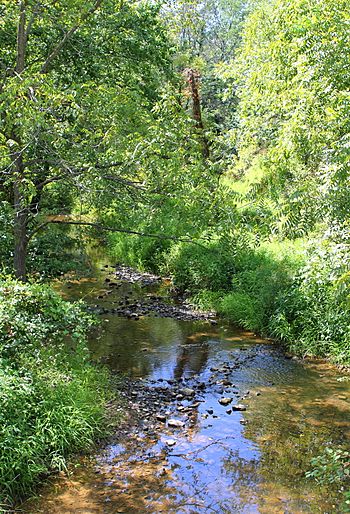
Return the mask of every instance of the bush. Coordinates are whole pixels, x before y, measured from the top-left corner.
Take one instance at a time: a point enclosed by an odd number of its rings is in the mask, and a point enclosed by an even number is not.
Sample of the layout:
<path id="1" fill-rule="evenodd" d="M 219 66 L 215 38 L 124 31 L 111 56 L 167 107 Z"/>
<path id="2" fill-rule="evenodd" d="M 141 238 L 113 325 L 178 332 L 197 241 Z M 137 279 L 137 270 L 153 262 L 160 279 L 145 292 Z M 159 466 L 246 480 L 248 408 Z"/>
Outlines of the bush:
<path id="1" fill-rule="evenodd" d="M 188 290 L 193 294 L 205 289 L 205 290 L 216 291 L 229 289 L 231 280 L 234 273 L 235 267 L 233 253 L 228 252 L 227 243 L 217 240 L 206 245 L 205 247 L 192 244 L 180 243 L 173 245 L 170 251 L 163 255 L 163 264 L 160 269 L 173 275 L 174 285 L 182 291 Z"/>
<path id="2" fill-rule="evenodd" d="M 300 270 L 285 295 L 280 296 L 276 310 L 270 321 L 270 327 L 275 336 L 285 341 L 293 351 L 303 354 L 325 356 L 339 362 L 350 362 L 350 328 L 349 282 L 348 278 L 349 260 L 347 246 L 333 243 L 327 240 L 318 240 L 311 243 L 308 250 L 306 263 Z"/>
<path id="3" fill-rule="evenodd" d="M 237 292 L 226 295 L 222 298 L 218 305 L 218 311 L 231 321 L 247 329 L 254 330 L 258 330 L 262 328 L 263 324 L 264 307 L 259 299 L 255 299 L 245 293 L 241 293 Z"/>
<path id="4" fill-rule="evenodd" d="M 90 364 L 86 344 L 86 334 L 92 322 L 80 304 L 70 304 L 64 301 L 49 288 L 45 286 L 19 284 L 13 281 L 1 280 L 0 285 L 0 499 L 1 504 L 9 504 L 31 492 L 41 476 L 53 471 L 65 468 L 65 458 L 73 452 L 87 449 L 95 439 L 104 433 L 105 419 L 105 405 L 108 398 L 108 375 L 106 371 Z"/>

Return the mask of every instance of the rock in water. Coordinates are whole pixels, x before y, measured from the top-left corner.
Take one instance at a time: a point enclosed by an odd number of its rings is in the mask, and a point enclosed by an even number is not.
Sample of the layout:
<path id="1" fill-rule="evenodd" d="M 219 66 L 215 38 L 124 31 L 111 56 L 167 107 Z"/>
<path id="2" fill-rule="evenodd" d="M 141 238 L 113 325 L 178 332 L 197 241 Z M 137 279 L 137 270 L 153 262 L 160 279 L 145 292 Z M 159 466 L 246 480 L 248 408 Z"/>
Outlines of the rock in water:
<path id="1" fill-rule="evenodd" d="M 169 427 L 180 428 L 184 427 L 185 423 L 180 420 L 175 419 L 171 419 L 168 421 L 168 425 Z"/>
<path id="2" fill-rule="evenodd" d="M 224 397 L 219 400 L 219 403 L 224 406 L 226 406 L 230 404 L 231 403 L 233 399 L 228 397 Z"/>
<path id="3" fill-rule="evenodd" d="M 185 396 L 193 396 L 195 394 L 195 390 L 188 388 L 187 388 L 180 389 L 179 393 Z"/>
<path id="4" fill-rule="evenodd" d="M 237 405 L 232 406 L 232 410 L 239 411 L 246 411 L 247 409 L 245 405 L 241 404 L 237 404 Z"/>

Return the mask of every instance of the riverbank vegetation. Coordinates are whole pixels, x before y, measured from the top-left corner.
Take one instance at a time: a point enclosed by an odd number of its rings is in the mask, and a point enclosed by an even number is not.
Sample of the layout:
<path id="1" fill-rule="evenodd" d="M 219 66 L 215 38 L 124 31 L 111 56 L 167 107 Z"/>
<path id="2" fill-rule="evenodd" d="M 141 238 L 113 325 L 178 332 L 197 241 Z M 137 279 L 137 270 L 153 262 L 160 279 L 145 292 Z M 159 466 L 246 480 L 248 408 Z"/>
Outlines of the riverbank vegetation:
<path id="1" fill-rule="evenodd" d="M 0 377 L 1 391 L 0 398 L 1 414 L 0 445 L 0 507 L 5 510 L 10 507 L 14 498 L 22 498 L 30 493 L 37 484 L 48 472 L 65 470 L 67 455 L 90 448 L 94 441 L 106 434 L 105 405 L 111 397 L 109 377 L 106 371 L 90 364 L 86 341 L 86 335 L 93 322 L 78 303 L 71 304 L 63 300 L 46 285 L 26 285 L 10 280 L 0 280 Z"/>
<path id="2" fill-rule="evenodd" d="M 349 4 L 339 0 L 227 0 L 181 0 L 163 3 L 109 0 L 43 2 L 3 0 L 0 9 L 0 256 L 3 275 L 17 277 L 1 279 L 1 358 L 4 408 L 3 441 L 1 480 L 7 496 L 26 493 L 39 475 L 62 465 L 65 454 L 88 444 L 99 432 L 104 400 L 105 374 L 90 366 L 84 343 L 89 323 L 79 306 L 67 305 L 40 283 L 85 264 L 83 255 L 77 256 L 79 226 L 102 239 L 117 260 L 172 276 L 175 286 L 201 308 L 213 308 L 237 324 L 281 341 L 296 354 L 323 356 L 343 365 L 350 363 L 349 242 L 349 67 L 345 48 L 349 47 Z M 66 338 L 74 342 L 74 351 L 67 349 Z"/>

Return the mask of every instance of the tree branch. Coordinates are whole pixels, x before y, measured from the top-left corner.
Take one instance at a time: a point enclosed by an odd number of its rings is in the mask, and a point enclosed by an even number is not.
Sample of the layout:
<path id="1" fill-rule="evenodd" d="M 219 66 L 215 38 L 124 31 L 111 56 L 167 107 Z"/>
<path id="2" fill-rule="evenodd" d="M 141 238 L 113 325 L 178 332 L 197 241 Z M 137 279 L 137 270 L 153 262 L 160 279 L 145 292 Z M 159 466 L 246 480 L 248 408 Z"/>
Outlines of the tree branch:
<path id="1" fill-rule="evenodd" d="M 79 29 L 83 22 L 99 8 L 103 0 L 96 0 L 94 5 L 84 14 L 81 17 L 78 23 L 69 29 L 60 42 L 56 46 L 51 53 L 47 58 L 42 67 L 40 71 L 43 74 L 47 73 L 49 67 L 51 63 L 58 55 L 62 48 L 73 34 Z"/>
<path id="2" fill-rule="evenodd" d="M 157 239 L 164 240 L 170 240 L 180 242 L 184 242 L 194 244 L 201 247 L 205 249 L 205 247 L 196 241 L 189 238 L 184 237 L 172 236 L 160 234 L 153 234 L 137 231 L 119 228 L 110 227 L 102 225 L 98 223 L 78 221 L 73 221 L 57 220 L 53 219 L 45 222 L 40 225 L 33 230 L 28 236 L 28 242 L 36 234 L 42 229 L 50 224 L 61 224 L 79 226 L 86 226 L 98 229 L 98 230 L 135 235 Z"/>

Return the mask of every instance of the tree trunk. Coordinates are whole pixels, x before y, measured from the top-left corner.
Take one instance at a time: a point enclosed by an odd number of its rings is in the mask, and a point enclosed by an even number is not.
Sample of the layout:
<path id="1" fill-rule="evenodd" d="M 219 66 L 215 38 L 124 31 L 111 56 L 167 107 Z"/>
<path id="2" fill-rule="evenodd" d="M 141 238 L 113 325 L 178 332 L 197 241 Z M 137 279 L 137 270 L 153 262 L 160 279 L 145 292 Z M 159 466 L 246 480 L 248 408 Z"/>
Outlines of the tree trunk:
<path id="1" fill-rule="evenodd" d="M 12 159 L 14 178 L 13 192 L 14 200 L 14 268 L 16 277 L 20 280 L 26 282 L 26 264 L 28 241 L 27 231 L 28 219 L 28 211 L 21 190 L 21 184 L 24 177 L 24 169 L 22 152 L 21 147 L 21 139 L 14 126 L 12 139 L 16 141 L 19 149 L 12 154 Z M 27 4 L 26 0 L 21 0 L 19 7 L 20 8 L 17 35 L 17 49 L 16 66 L 15 70 L 18 75 L 22 74 L 25 68 L 26 51 L 27 45 L 26 22 L 26 12 Z"/>
<path id="2" fill-rule="evenodd" d="M 27 236 L 27 217 L 26 213 L 17 212 L 15 217 L 14 224 L 14 235 L 15 239 L 14 250 L 14 264 L 15 274 L 17 278 L 23 282 L 26 282 L 27 278 L 26 262 L 27 258 L 28 237 Z"/>
<path id="3" fill-rule="evenodd" d="M 18 153 L 16 153 L 17 156 L 15 160 L 16 176 L 13 189 L 14 201 L 14 268 L 16 277 L 21 281 L 25 282 L 27 278 L 26 273 L 26 265 L 28 241 L 27 229 L 28 227 L 28 210 L 23 199 L 20 189 L 20 183 L 23 176 L 23 163 L 22 156 Z"/>
<path id="4" fill-rule="evenodd" d="M 200 135 L 202 146 L 202 152 L 204 159 L 208 159 L 210 157 L 209 146 L 208 141 L 205 135 L 203 122 L 202 118 L 198 79 L 199 75 L 191 68 L 188 72 L 188 80 L 190 84 L 191 88 L 192 100 L 193 118 L 195 121 Z"/>

